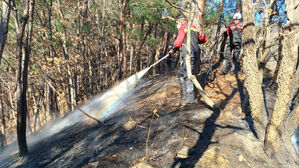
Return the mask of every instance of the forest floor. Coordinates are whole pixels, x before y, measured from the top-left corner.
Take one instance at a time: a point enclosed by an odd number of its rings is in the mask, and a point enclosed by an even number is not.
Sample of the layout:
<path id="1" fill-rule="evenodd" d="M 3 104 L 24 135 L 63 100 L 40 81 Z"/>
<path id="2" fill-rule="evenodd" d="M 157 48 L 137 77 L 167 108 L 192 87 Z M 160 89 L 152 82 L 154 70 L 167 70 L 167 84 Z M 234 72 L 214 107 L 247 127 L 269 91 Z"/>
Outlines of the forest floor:
<path id="1" fill-rule="evenodd" d="M 82 122 L 69 127 L 58 133 L 43 140 L 30 148 L 30 152 L 28 156 L 20 158 L 15 154 L 4 160 L 0 161 L 0 167 L 22 167 L 26 168 L 49 167 L 102 167 L 106 168 L 138 167 L 142 168 L 151 167 L 172 168 L 181 167 L 185 168 L 200 167 L 243 167 L 278 167 L 291 168 L 298 167 L 299 162 L 289 138 L 283 140 L 279 157 L 268 157 L 263 150 L 263 141 L 256 138 L 250 115 L 246 116 L 241 107 L 243 92 L 243 84 L 244 74 L 227 75 L 222 77 L 217 76 L 215 80 L 205 86 L 205 92 L 216 102 L 221 103 L 222 111 L 209 109 L 203 102 L 183 107 L 179 106 L 179 86 L 175 72 L 169 74 L 143 79 L 135 89 L 134 97 L 129 101 L 128 106 L 124 108 L 116 115 L 106 121 L 103 126 L 92 122 Z M 263 88 L 266 100 L 267 111 L 272 111 L 275 99 L 275 91 L 269 88 Z M 295 117 L 299 116 L 299 108 L 297 108 Z M 291 121 L 297 123 L 298 117 Z"/>

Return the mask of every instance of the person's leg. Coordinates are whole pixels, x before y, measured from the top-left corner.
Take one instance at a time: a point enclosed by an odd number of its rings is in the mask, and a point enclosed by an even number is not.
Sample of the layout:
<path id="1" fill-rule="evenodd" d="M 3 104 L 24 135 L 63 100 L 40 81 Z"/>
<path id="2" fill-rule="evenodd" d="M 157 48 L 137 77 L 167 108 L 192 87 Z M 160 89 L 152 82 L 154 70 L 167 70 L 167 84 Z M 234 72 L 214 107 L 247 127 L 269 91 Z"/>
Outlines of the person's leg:
<path id="1" fill-rule="evenodd" d="M 178 79 L 180 86 L 180 93 L 181 97 L 180 95 L 180 100 L 184 100 L 186 96 L 186 82 L 184 78 L 184 77 L 179 76 Z M 180 103 L 181 105 L 181 102 Z"/>
<path id="2" fill-rule="evenodd" d="M 185 80 L 186 88 L 185 103 L 193 103 L 195 102 L 194 87 L 193 83 L 192 82 L 189 78 L 186 78 Z"/>
<path id="3" fill-rule="evenodd" d="M 241 47 L 237 45 L 238 46 L 234 46 L 233 49 L 233 60 L 232 65 L 230 71 L 231 75 L 232 74 L 236 71 L 238 71 L 240 67 L 239 68 L 239 64 L 238 62 L 241 49 Z"/>
<path id="4" fill-rule="evenodd" d="M 180 66 L 177 73 L 178 75 L 178 79 L 180 86 L 180 99 L 179 104 L 184 104 L 184 102 L 186 95 L 186 83 L 185 78 L 187 77 L 186 72 L 186 70 L 182 56 L 181 54 L 180 56 Z"/>
<path id="5" fill-rule="evenodd" d="M 181 96 L 182 94 L 181 100 L 183 100 L 184 101 L 180 101 L 180 104 L 184 105 L 186 104 L 195 102 L 194 89 L 193 83 L 190 80 L 187 75 L 187 69 L 186 71 L 185 61 L 181 66 L 178 71 L 178 78 L 181 88 Z"/>
<path id="6" fill-rule="evenodd" d="M 195 91 L 194 87 L 195 88 L 192 82 L 188 77 L 188 76 L 185 78 L 186 88 L 185 103 L 194 103 L 195 101 L 195 96 L 194 91 Z M 190 55 L 191 72 L 192 74 L 196 76 L 197 71 L 196 73 L 198 67 L 195 66 L 197 66 L 196 62 L 197 58 L 197 54 L 199 53 L 192 51 Z M 186 70 L 186 74 L 187 76 L 187 72 Z"/>
<path id="7" fill-rule="evenodd" d="M 228 43 L 226 49 L 224 53 L 224 57 L 221 73 L 222 75 L 226 74 L 228 72 L 229 68 L 231 65 L 230 61 L 231 53 L 232 50 L 230 45 Z"/>
<path id="8" fill-rule="evenodd" d="M 171 57 L 173 56 L 169 56 L 167 59 L 167 67 L 169 72 L 172 71 L 172 58 Z"/>

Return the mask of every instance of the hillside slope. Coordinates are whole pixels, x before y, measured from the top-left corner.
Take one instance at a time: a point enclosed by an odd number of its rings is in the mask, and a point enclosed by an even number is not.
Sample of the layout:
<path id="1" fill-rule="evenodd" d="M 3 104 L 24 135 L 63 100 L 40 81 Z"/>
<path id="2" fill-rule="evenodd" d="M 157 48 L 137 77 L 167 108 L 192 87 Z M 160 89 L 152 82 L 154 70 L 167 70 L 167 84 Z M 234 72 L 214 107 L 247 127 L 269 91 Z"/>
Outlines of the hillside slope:
<path id="1" fill-rule="evenodd" d="M 134 90 L 134 94 L 129 101 L 126 106 L 102 125 L 89 121 L 75 124 L 52 136 L 47 138 L 30 148 L 30 154 L 21 160 L 16 154 L 0 162 L 0 167 L 22 167 L 26 168 L 39 167 L 105 167 L 113 168 L 132 167 L 222 167 L 298 167 L 298 160 L 288 138 L 284 142 L 281 158 L 269 158 L 263 151 L 263 143 L 255 137 L 255 134 L 250 116 L 245 115 L 240 105 L 242 95 L 242 75 L 229 75 L 219 78 L 205 86 L 206 93 L 216 102 L 220 103 L 223 109 L 219 111 L 212 110 L 205 106 L 202 102 L 184 107 L 179 107 L 179 87 L 176 76 L 161 75 L 157 77 L 148 78 L 140 82 Z M 275 93 L 269 89 L 264 92 L 267 99 L 267 105 L 270 110 L 275 98 Z M 293 122 L 299 122 L 296 118 Z"/>

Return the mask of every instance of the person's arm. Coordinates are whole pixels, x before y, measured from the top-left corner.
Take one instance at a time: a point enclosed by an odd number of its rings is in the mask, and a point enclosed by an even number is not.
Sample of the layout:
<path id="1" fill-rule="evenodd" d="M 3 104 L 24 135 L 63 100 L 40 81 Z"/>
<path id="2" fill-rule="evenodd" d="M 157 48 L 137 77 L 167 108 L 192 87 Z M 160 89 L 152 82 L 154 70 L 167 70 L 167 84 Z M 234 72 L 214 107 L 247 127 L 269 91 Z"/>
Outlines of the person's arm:
<path id="1" fill-rule="evenodd" d="M 199 32 L 199 43 L 201 44 L 207 42 L 207 38 L 200 30 Z"/>
<path id="2" fill-rule="evenodd" d="M 175 52 L 180 48 L 184 41 L 185 35 L 186 34 L 183 27 L 181 27 L 178 32 L 177 38 L 176 39 L 174 43 L 174 46 L 173 51 Z"/>
<path id="3" fill-rule="evenodd" d="M 238 28 L 239 29 L 242 31 L 243 31 L 244 27 L 241 23 L 240 25 L 239 23 Z"/>
<path id="4" fill-rule="evenodd" d="M 230 33 L 231 24 L 227 29 L 226 31 L 227 35 L 228 37 L 229 35 L 229 31 Z"/>

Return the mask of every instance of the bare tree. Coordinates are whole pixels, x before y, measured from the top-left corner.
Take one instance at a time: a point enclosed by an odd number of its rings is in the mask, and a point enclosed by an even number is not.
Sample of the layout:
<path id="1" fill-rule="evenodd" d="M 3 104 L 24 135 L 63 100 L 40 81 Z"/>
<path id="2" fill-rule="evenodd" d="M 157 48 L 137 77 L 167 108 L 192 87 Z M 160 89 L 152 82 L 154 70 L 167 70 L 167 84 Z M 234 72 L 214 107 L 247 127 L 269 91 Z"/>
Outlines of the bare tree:
<path id="1" fill-rule="evenodd" d="M 4 107 L 3 99 L 1 97 L 0 100 L 0 105 L 1 109 L 0 113 L 1 123 L 2 127 L 0 131 L 0 151 L 6 144 L 6 122 L 4 110 L 5 110 Z"/>
<path id="2" fill-rule="evenodd" d="M 254 123 L 255 127 L 263 129 L 257 129 L 257 133 L 260 138 L 264 136 L 264 133 L 259 131 L 263 130 L 265 120 L 262 114 L 261 108 L 263 101 L 263 95 L 261 86 L 262 84 L 262 77 L 259 71 L 257 62 L 255 42 L 256 36 L 254 12 L 254 6 L 252 0 L 242 0 L 242 6 L 244 18 L 243 45 L 243 52 L 244 56 L 243 61 L 243 66 L 246 77 L 245 80 L 245 86 L 248 92 L 251 113 Z"/>
<path id="3" fill-rule="evenodd" d="M 1 65 L 1 60 L 3 53 L 7 37 L 9 21 L 10 17 L 10 13 L 11 7 L 10 9 L 11 4 L 11 0 L 3 0 L 2 5 L 2 11 L 0 23 L 0 54 L 0 63 Z"/>
<path id="4" fill-rule="evenodd" d="M 291 92 L 290 94 L 292 81 L 294 79 L 294 75 L 296 71 L 296 65 L 298 57 L 297 54 L 298 46 L 293 44 L 299 44 L 299 39 L 296 34 L 297 32 L 291 29 L 290 31 L 285 32 L 282 42 L 282 57 L 280 66 L 277 78 L 277 82 L 279 86 L 277 91 L 277 95 L 274 107 L 274 110 L 271 115 L 269 123 L 267 125 L 265 140 L 265 152 L 270 156 L 274 155 L 278 150 L 281 143 L 281 140 L 279 136 L 279 132 L 280 128 L 288 110 L 288 106 L 291 98 Z M 290 24 L 295 23 L 295 2 L 292 0 L 287 1 L 287 14 Z"/>
<path id="5" fill-rule="evenodd" d="M 126 40 L 127 42 L 126 27 L 126 19 L 128 12 L 128 6 L 129 0 L 121 0 L 122 4 L 121 8 L 122 8 L 120 19 L 121 23 L 120 27 L 121 25 L 120 44 L 120 56 L 121 54 L 120 64 L 122 61 L 122 72 L 119 73 L 123 73 L 122 75 L 126 76 L 127 64 L 127 54 L 126 56 L 127 47 Z"/>
<path id="6" fill-rule="evenodd" d="M 17 55 L 18 61 L 17 84 L 17 133 L 19 149 L 20 156 L 25 156 L 28 152 L 28 150 L 26 138 L 26 128 L 27 104 L 27 96 L 26 98 L 27 93 L 28 69 L 30 50 L 30 45 L 32 30 L 33 13 L 34 5 L 35 0 L 26 0 L 23 15 L 20 22 L 19 32 L 17 35 Z M 30 24 L 30 25 L 27 31 L 27 37 L 25 41 L 25 46 L 23 43 L 23 39 L 25 34 L 26 26 L 29 20 Z M 25 53 L 23 53 L 23 47 L 25 47 Z M 25 55 L 24 60 L 23 59 L 23 54 Z"/>
<path id="7" fill-rule="evenodd" d="M 213 58 L 216 58 L 217 52 L 217 48 L 218 46 L 220 34 L 221 27 L 221 23 L 223 11 L 223 0 L 220 0 L 220 4 L 219 17 L 218 21 L 217 30 L 215 38 L 215 42 L 216 41 L 214 45 L 216 46 L 216 49 L 214 50 L 213 51 Z"/>
<path id="8" fill-rule="evenodd" d="M 206 0 L 197 0 L 195 1 L 196 3 L 196 12 L 194 18 L 194 25 L 200 29 L 202 30 L 203 28 L 204 15 L 205 13 Z"/>

